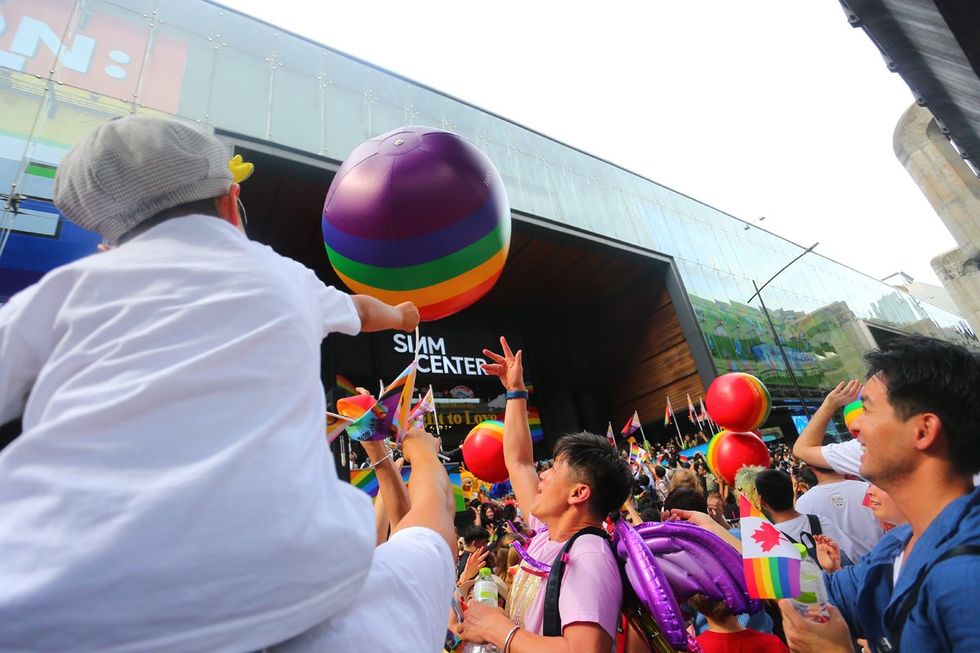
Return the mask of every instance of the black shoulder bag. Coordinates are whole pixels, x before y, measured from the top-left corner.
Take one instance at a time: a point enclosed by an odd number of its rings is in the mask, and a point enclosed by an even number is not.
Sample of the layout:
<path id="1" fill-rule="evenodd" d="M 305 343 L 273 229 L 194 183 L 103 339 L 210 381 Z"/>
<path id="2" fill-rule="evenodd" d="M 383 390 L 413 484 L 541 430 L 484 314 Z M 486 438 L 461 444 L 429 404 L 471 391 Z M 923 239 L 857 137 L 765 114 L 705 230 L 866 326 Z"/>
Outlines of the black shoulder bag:
<path id="1" fill-rule="evenodd" d="M 562 622 L 559 610 L 559 598 L 562 578 L 564 573 L 566 557 L 576 539 L 583 535 L 597 535 L 608 541 L 610 536 L 602 529 L 594 526 L 589 526 L 579 531 L 570 537 L 552 563 L 550 572 L 547 579 L 543 609 L 543 629 L 542 634 L 547 637 L 556 637 L 562 635 Z"/>

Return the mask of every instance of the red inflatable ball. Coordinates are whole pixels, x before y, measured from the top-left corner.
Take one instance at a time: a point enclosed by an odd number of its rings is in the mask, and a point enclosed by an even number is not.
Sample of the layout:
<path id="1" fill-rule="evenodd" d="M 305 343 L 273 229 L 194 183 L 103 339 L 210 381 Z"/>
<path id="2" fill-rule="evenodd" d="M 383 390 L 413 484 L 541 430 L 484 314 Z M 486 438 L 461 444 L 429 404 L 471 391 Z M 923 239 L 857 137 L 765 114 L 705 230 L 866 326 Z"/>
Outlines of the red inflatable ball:
<path id="1" fill-rule="evenodd" d="M 723 431 L 715 436 L 712 454 L 708 459 L 713 463 L 712 472 L 730 485 L 734 485 L 736 473 L 744 466 L 758 465 L 764 467 L 769 467 L 770 459 L 768 448 L 760 437 L 754 433 Z"/>
<path id="2" fill-rule="evenodd" d="M 472 429 L 463 442 L 462 449 L 463 459 L 467 469 L 480 480 L 491 484 L 506 481 L 509 475 L 504 462 L 503 443 L 503 423 L 495 420 L 489 420 L 480 423 Z"/>
<path id="3" fill-rule="evenodd" d="M 723 429 L 739 432 L 749 432 L 761 426 L 768 418 L 771 408 L 771 400 L 768 390 L 762 382 L 751 374 L 735 372 L 718 376 L 708 388 L 705 399 L 707 410 L 713 420 Z"/>

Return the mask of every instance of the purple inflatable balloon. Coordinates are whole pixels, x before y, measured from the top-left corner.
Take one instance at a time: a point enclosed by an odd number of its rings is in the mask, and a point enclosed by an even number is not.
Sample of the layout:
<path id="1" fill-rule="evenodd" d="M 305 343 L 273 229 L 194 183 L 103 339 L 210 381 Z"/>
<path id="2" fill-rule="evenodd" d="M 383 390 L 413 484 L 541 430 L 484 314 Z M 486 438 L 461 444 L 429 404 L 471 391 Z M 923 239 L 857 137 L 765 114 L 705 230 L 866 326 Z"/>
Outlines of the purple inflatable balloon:
<path id="1" fill-rule="evenodd" d="M 620 520 L 615 527 L 618 551 L 625 564 L 627 578 L 642 604 L 648 609 L 658 624 L 664 636 L 671 645 L 680 650 L 687 650 L 687 637 L 685 621 L 670 586 L 646 545 L 634 529 L 625 520 Z"/>

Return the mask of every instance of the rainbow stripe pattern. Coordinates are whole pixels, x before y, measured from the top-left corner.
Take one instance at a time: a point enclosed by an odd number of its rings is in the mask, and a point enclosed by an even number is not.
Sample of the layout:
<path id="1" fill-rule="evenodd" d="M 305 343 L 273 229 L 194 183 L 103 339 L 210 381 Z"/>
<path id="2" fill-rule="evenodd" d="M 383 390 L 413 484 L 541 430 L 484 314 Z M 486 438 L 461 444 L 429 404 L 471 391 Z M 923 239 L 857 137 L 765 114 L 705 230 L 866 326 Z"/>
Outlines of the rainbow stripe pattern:
<path id="1" fill-rule="evenodd" d="M 490 160 L 482 151 L 455 134 L 433 128 L 410 126 L 388 132 L 356 147 L 335 176 L 325 200 L 322 225 L 325 247 L 332 266 L 344 283 L 355 292 L 368 294 L 393 305 L 410 300 L 418 306 L 423 322 L 438 319 L 467 308 L 490 290 L 501 274 L 509 251 L 511 227 L 510 209 L 503 181 Z"/>
<path id="2" fill-rule="evenodd" d="M 348 378 L 340 374 L 336 374 L 335 385 L 340 392 L 346 396 L 351 396 L 357 394 L 355 386 Z"/>
<path id="3" fill-rule="evenodd" d="M 750 597 L 760 599 L 794 598 L 800 594 L 800 554 L 793 544 L 768 521 L 763 513 L 744 496 L 739 496 L 740 526 L 743 554 L 743 568 L 747 591 Z"/>
<path id="4" fill-rule="evenodd" d="M 373 498 L 377 497 L 379 490 L 378 480 L 374 469 L 350 470 L 350 483 L 363 491 Z M 444 465 L 450 480 L 454 495 L 456 512 L 466 511 L 466 504 L 462 489 L 460 469 L 458 463 Z M 407 484 L 410 479 L 411 467 L 403 467 L 401 471 L 402 481 Z"/>
<path id="5" fill-rule="evenodd" d="M 863 403 L 860 398 L 844 406 L 843 411 L 843 417 L 846 427 L 850 430 L 853 421 L 863 414 Z"/>
<path id="6" fill-rule="evenodd" d="M 531 437 L 532 442 L 539 442 L 544 438 L 544 434 L 540 416 L 540 411 L 536 408 L 528 407 L 527 411 Z"/>

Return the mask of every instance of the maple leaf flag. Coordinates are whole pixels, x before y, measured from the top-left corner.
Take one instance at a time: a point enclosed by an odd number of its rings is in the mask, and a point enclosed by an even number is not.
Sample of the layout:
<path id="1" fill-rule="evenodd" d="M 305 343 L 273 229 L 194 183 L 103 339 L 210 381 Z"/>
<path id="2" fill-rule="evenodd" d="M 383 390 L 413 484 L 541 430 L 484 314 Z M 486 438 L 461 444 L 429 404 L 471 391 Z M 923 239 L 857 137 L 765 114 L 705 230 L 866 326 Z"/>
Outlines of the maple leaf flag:
<path id="1" fill-rule="evenodd" d="M 800 594 L 800 555 L 794 544 L 771 523 L 760 510 L 756 507 L 744 496 L 739 496 L 739 507 L 741 519 L 740 524 L 744 573 L 749 596 L 753 598 L 766 599 L 793 598 Z"/>

